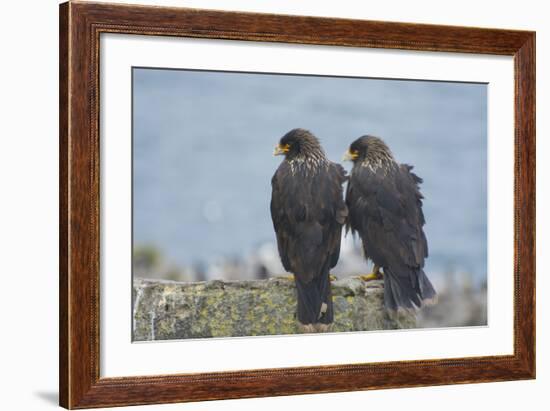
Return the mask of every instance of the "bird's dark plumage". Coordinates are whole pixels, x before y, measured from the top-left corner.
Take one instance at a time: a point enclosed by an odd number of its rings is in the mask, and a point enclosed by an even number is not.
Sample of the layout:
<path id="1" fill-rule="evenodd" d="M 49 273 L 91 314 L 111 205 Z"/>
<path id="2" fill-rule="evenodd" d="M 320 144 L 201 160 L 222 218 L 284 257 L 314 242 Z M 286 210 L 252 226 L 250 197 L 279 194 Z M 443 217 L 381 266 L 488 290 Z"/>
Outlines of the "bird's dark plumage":
<path id="1" fill-rule="evenodd" d="M 385 283 L 385 304 L 387 308 L 394 310 L 401 308 L 410 309 L 421 306 L 423 302 L 433 301 L 436 294 L 432 285 L 423 270 L 425 259 L 428 255 L 428 245 L 423 229 L 425 222 L 422 206 L 423 197 L 418 189 L 423 180 L 411 171 L 413 166 L 397 163 L 388 147 L 381 139 L 371 136 L 363 136 L 352 143 L 347 154 L 354 162 L 346 193 L 346 204 L 349 210 L 347 229 L 357 232 L 362 240 L 365 257 L 370 259 L 379 267 L 383 268 Z"/>
<path id="2" fill-rule="evenodd" d="M 298 307 L 297 311 L 298 319 L 302 324 L 330 324 L 333 320 L 333 312 L 329 274 L 329 270 L 336 265 L 339 257 L 342 227 L 347 216 L 347 209 L 344 202 L 342 185 L 346 179 L 346 172 L 340 165 L 330 162 L 325 155 L 317 138 L 308 131 L 295 128 L 282 137 L 276 149 L 276 154 L 284 154 L 285 158 L 276 171 L 272 179 L 271 213 L 277 240 L 280 257 L 285 270 L 294 274 L 297 289 Z"/>

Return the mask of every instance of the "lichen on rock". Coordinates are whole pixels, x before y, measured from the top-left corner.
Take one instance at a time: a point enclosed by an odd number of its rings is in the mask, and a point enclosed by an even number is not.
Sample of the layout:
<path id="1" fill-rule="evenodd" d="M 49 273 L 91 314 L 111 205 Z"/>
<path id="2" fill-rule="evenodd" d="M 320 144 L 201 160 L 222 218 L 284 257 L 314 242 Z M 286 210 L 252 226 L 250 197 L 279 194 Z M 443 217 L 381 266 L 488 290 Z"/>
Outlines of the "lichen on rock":
<path id="1" fill-rule="evenodd" d="M 133 288 L 133 341 L 144 341 L 215 337 L 251 336 L 291 334 L 301 333 L 295 318 L 296 304 L 296 293 L 294 282 L 285 278 L 272 278 L 265 280 L 235 281 L 210 281 L 194 283 L 186 283 L 135 278 Z M 330 332 L 363 331 L 410 328 L 417 326 L 414 314 L 404 313 L 390 316 L 383 306 L 383 281 L 364 281 L 359 278 L 347 278 L 332 282 L 332 288 L 335 317 Z"/>

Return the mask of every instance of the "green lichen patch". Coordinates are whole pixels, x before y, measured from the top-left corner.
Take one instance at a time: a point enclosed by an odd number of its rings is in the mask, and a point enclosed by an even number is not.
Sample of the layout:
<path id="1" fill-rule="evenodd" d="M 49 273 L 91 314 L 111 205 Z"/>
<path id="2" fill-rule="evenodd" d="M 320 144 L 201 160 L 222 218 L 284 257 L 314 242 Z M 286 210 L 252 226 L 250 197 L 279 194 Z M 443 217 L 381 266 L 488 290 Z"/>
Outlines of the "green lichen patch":
<path id="1" fill-rule="evenodd" d="M 181 283 L 166 281 L 135 279 L 133 289 L 134 341 L 142 341 L 218 337 L 249 336 L 292 334 L 301 332 L 296 319 L 296 291 L 293 281 L 283 278 L 274 278 L 266 280 L 234 281 L 211 281 L 195 283 Z M 390 316 L 383 307 L 383 281 L 373 281 L 365 282 L 359 278 L 348 278 L 332 282 L 335 321 L 331 328 L 332 332 L 365 331 L 389 329 L 412 328 L 416 325 L 415 316 L 407 313 Z"/>

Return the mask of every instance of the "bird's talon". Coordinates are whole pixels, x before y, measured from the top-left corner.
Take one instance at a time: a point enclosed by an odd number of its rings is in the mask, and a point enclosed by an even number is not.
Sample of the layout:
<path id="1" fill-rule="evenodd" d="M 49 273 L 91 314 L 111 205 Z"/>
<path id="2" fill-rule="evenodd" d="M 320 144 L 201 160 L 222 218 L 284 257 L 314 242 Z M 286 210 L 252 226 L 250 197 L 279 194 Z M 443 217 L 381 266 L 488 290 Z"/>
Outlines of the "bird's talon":
<path id="1" fill-rule="evenodd" d="M 368 281 L 379 280 L 383 278 L 379 266 L 375 264 L 371 273 L 367 275 L 362 275 L 358 277 L 364 281 Z"/>
<path id="2" fill-rule="evenodd" d="M 367 275 L 363 275 L 359 276 L 359 278 L 366 282 L 369 281 L 379 280 L 383 278 L 381 273 L 378 271 L 376 272 L 374 272 Z"/>

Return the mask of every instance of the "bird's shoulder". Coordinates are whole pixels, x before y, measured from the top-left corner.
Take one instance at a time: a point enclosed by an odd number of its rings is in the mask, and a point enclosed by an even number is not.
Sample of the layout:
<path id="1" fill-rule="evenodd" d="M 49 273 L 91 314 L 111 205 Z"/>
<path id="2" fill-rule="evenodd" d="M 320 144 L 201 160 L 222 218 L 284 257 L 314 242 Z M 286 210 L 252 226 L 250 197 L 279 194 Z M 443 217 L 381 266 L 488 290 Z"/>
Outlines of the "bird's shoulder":
<path id="1" fill-rule="evenodd" d="M 271 181 L 272 187 L 274 193 L 279 192 L 281 193 L 296 188 L 298 184 L 297 177 L 296 179 L 298 173 L 298 179 L 301 180 L 300 172 L 297 173 L 296 168 L 292 166 L 289 162 L 285 160 L 279 165 L 274 174 Z"/>
<path id="2" fill-rule="evenodd" d="M 282 178 L 286 175 L 290 173 L 290 169 L 289 165 L 287 161 L 282 161 L 277 168 L 274 173 L 272 179 L 272 184 L 276 182 Z"/>
<path id="3" fill-rule="evenodd" d="M 414 166 L 407 164 L 404 163 L 400 165 L 400 166 L 402 173 L 403 173 L 409 176 L 415 183 L 419 185 L 424 182 L 422 178 L 421 178 L 416 174 L 412 172 Z"/>
<path id="4" fill-rule="evenodd" d="M 399 186 L 401 192 L 405 195 L 422 199 L 423 197 L 420 191 L 420 186 L 423 182 L 423 179 L 418 176 L 417 174 L 412 172 L 414 166 L 407 164 L 401 164 L 399 169 L 400 173 Z"/>
<path id="5" fill-rule="evenodd" d="M 328 172 L 339 180 L 342 185 L 349 177 L 347 172 L 342 165 L 337 163 L 331 162 L 329 162 Z"/>
<path id="6" fill-rule="evenodd" d="M 387 170 L 380 167 L 376 168 L 371 167 L 361 164 L 353 166 L 353 168 L 350 177 L 350 185 L 359 192 L 365 195 L 372 195 L 377 193 L 382 188 L 387 188 L 391 186 L 395 176 L 394 170 Z"/>
<path id="7" fill-rule="evenodd" d="M 403 193 L 400 172 L 400 168 L 397 163 L 393 163 L 387 167 L 371 167 L 364 165 L 357 165 L 353 168 L 347 195 L 348 202 L 355 207 L 366 207 L 370 212 L 381 213 L 383 209 L 392 214 L 403 216 L 404 210 Z"/>

